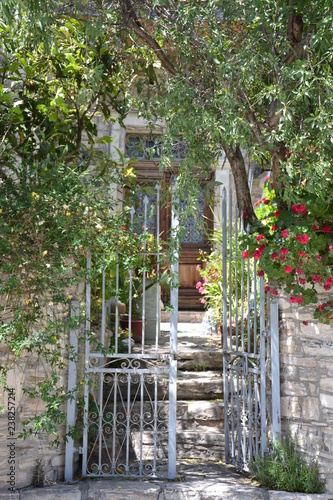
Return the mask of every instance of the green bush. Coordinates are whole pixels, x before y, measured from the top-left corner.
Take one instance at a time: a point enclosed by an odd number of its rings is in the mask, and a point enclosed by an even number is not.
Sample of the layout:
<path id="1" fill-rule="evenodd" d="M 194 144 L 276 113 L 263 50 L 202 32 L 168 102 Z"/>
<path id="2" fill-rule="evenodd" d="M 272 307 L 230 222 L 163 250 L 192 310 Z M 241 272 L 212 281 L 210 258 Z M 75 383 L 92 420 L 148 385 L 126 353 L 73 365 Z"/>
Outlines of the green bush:
<path id="1" fill-rule="evenodd" d="M 268 453 L 262 458 L 259 454 L 250 464 L 250 470 L 256 480 L 263 486 L 273 489 L 291 492 L 322 493 L 325 491 L 325 480 L 321 479 L 319 475 L 319 464 L 313 460 L 307 461 L 297 450 L 297 443 L 289 431 L 287 435 L 271 444 Z"/>

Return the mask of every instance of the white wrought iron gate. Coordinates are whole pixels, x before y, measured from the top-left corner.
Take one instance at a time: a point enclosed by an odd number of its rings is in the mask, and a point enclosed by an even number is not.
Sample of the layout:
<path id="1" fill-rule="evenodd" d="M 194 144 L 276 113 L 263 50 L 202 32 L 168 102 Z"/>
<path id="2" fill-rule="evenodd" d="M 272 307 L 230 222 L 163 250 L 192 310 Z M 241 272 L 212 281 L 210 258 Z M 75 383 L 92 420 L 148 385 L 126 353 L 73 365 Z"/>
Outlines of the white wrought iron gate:
<path id="1" fill-rule="evenodd" d="M 271 381 L 272 407 L 271 417 L 273 437 L 277 437 L 281 430 L 280 413 L 279 352 L 278 341 L 278 314 L 277 303 L 269 300 L 265 293 L 264 278 L 257 268 L 256 260 L 251 256 L 243 255 L 239 249 L 239 236 L 244 230 L 243 214 L 238 212 L 237 204 L 233 204 L 231 189 L 228 198 L 226 189 L 223 189 L 222 205 L 223 313 L 223 355 L 225 458 L 227 463 L 232 463 L 238 467 L 247 469 L 249 461 L 259 454 L 264 454 L 266 450 L 267 424 L 266 369 L 268 350 L 268 337 L 270 337 Z"/>
<path id="2" fill-rule="evenodd" d="M 159 184 L 149 197 L 142 195 L 135 211 L 133 206 L 130 213 L 130 230 L 134 239 L 137 230 L 143 235 L 142 264 L 140 271 L 126 268 L 129 291 L 127 338 L 118 337 L 119 326 L 122 320 L 118 307 L 120 271 L 127 257 L 131 257 L 132 247 L 117 253 L 116 262 L 116 293 L 114 299 L 105 300 L 106 278 L 104 266 L 102 272 L 101 309 L 101 321 L 99 343 L 94 339 L 91 321 L 91 287 L 88 279 L 86 286 L 86 320 L 85 373 L 84 415 L 82 472 L 84 476 L 110 477 L 114 476 L 131 477 L 161 477 L 176 478 L 176 399 L 177 363 L 175 359 L 177 344 L 177 288 L 172 289 L 171 294 L 174 310 L 171 314 L 170 335 L 160 335 L 160 297 L 158 280 L 148 296 L 147 269 L 148 254 L 154 257 L 155 273 L 159 276 L 160 264 L 159 216 Z M 141 293 L 140 308 L 142 324 L 133 344 L 134 330 L 134 280 L 138 278 L 137 273 L 141 272 Z M 155 325 L 153 329 L 147 327 L 147 304 L 149 300 L 155 302 Z M 155 232 L 156 248 L 154 254 L 148 247 L 149 228 Z M 87 265 L 88 277 L 94 265 L 93 255 L 88 254 Z M 177 263 L 172 270 L 177 271 Z M 112 338 L 107 336 L 113 331 Z M 135 224 L 137 215 L 139 223 Z"/>

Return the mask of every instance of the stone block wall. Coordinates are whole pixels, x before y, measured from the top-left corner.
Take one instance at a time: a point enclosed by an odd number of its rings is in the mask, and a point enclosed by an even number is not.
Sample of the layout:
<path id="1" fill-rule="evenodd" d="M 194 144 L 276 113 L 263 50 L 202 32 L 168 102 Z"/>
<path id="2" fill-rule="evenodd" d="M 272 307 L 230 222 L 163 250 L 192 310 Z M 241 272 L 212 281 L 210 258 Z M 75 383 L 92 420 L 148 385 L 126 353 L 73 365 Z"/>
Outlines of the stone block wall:
<path id="1" fill-rule="evenodd" d="M 23 439 L 18 437 L 23 432 L 23 422 L 42 414 L 45 409 L 43 401 L 37 397 L 32 399 L 24 390 L 32 391 L 36 388 L 38 383 L 45 379 L 45 374 L 51 370 L 46 361 L 40 358 L 33 352 L 23 351 L 18 359 L 12 365 L 7 376 L 7 387 L 5 391 L 1 385 L 0 398 L 0 406 L 5 409 L 0 414 L 0 492 L 9 492 L 30 485 L 37 465 L 36 460 L 42 460 L 46 480 L 49 484 L 55 481 L 63 480 L 65 461 L 65 444 L 63 440 L 65 433 L 65 426 L 59 426 L 58 438 L 61 444 L 57 445 L 53 444 L 54 439 L 41 432 Z M 60 383 L 66 389 L 68 383 L 67 350 L 65 346 L 68 341 L 68 330 L 66 326 L 70 311 L 59 306 L 54 307 L 49 304 L 45 308 L 45 317 L 63 321 L 64 327 L 59 346 L 61 358 L 64 363 L 64 367 L 59 369 Z M 8 354 L 6 346 L 0 346 L 0 363 L 7 363 Z M 73 288 L 68 291 L 74 295 L 77 288 Z M 14 490 L 8 490 L 10 486 L 15 486 Z"/>
<path id="2" fill-rule="evenodd" d="M 282 296 L 279 301 L 280 319 L 280 362 L 282 431 L 286 431 L 288 426 L 296 437 L 301 448 L 310 458 L 316 458 L 321 465 L 320 469 L 327 481 L 327 491 L 333 494 L 333 325 L 324 325 L 313 319 L 312 307 L 301 307 L 289 303 L 288 299 Z M 322 300 L 327 300 L 327 292 L 321 294 Z"/>
<path id="3" fill-rule="evenodd" d="M 0 414 L 0 491 L 7 491 L 12 484 L 17 489 L 31 484 L 37 459 L 42 459 L 47 480 L 52 482 L 63 478 L 65 458 L 65 445 L 52 446 L 52 440 L 42 434 L 31 436 L 24 440 L 17 437 L 22 430 L 22 421 L 30 418 L 35 415 L 40 415 L 43 409 L 43 403 L 38 399 L 31 399 L 22 391 L 22 387 L 33 388 L 41 375 L 36 374 L 36 358 L 29 359 L 25 357 L 19 361 L 9 373 L 8 382 L 9 391 L 3 391 L 0 396 L 0 403 L 5 407 L 5 411 Z M 59 428 L 60 438 L 65 434 L 65 428 Z M 13 482 L 8 483 L 9 479 Z"/>

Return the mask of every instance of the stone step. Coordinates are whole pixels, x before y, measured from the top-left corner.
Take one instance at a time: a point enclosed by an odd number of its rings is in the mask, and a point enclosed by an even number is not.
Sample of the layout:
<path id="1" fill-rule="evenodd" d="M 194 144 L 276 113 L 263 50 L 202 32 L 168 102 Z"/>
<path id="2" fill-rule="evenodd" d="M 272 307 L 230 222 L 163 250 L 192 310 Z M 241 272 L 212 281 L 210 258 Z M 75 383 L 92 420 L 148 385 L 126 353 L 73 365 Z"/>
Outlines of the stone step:
<path id="1" fill-rule="evenodd" d="M 222 401 L 177 401 L 177 460 L 188 459 L 222 460 L 224 456 L 224 406 Z"/>
<path id="2" fill-rule="evenodd" d="M 197 350 L 191 349 L 193 350 L 180 350 L 177 354 L 177 367 L 178 371 L 192 371 L 203 372 L 209 370 L 223 370 L 223 360 L 222 351 L 214 350 L 213 349 Z"/>
<path id="3" fill-rule="evenodd" d="M 222 432 L 223 431 L 224 411 L 224 405 L 223 401 L 216 400 L 206 401 L 208 400 L 190 401 L 181 401 L 177 400 L 177 430 L 198 430 L 202 429 L 203 431 L 208 430 L 213 428 L 218 429 Z"/>
<path id="4" fill-rule="evenodd" d="M 210 370 L 211 371 L 200 372 L 192 371 L 178 372 L 177 387 L 177 400 L 211 400 L 222 399 L 223 395 L 223 372 L 219 370 L 214 371 Z"/>
<path id="5" fill-rule="evenodd" d="M 211 400 L 222 399 L 223 395 L 223 372 L 220 370 L 211 370 L 207 371 L 178 371 L 177 380 L 177 400 Z M 158 399 L 168 399 L 168 381 L 164 378 L 163 383 L 158 383 Z M 118 390 L 118 402 L 127 400 L 128 386 L 125 378 L 123 384 L 119 383 Z M 111 403 L 113 400 L 113 388 L 112 384 L 104 384 L 104 400 L 108 399 Z M 144 401 L 154 397 L 154 384 L 147 384 L 144 393 Z M 139 376 L 131 385 L 131 399 L 135 394 L 138 398 L 140 393 L 138 391 L 140 381 Z"/>
<path id="6" fill-rule="evenodd" d="M 215 460 L 219 461 L 224 459 L 225 448 L 224 447 L 225 444 L 224 433 L 213 430 L 208 431 L 210 432 L 204 432 L 200 431 L 194 432 L 191 431 L 177 432 L 176 450 L 177 460 L 184 460 L 188 459 L 195 460 Z"/>

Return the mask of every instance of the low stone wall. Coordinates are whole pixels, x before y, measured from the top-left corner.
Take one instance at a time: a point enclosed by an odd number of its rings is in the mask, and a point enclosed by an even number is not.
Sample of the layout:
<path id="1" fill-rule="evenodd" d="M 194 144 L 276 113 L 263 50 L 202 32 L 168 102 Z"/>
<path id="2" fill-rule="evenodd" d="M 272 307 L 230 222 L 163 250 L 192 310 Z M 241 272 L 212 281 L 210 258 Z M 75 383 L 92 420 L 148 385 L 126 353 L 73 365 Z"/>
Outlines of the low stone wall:
<path id="1" fill-rule="evenodd" d="M 51 439 L 44 435 L 31 436 L 24 440 L 17 437 L 22 430 L 22 421 L 30 418 L 41 413 L 43 409 L 43 403 L 37 399 L 30 399 L 22 392 L 22 387 L 31 388 L 36 384 L 39 376 L 36 372 L 36 361 L 33 357 L 31 360 L 23 359 L 16 365 L 15 369 L 11 370 L 8 377 L 8 384 L 9 390 L 1 394 L 1 405 L 5 406 L 5 411 L 0 414 L 0 491 L 14 491 L 19 488 L 31 485 L 38 458 L 42 460 L 47 481 L 52 482 L 63 478 L 65 458 L 65 445 L 52 446 Z M 60 429 L 60 435 L 64 433 L 64 429 Z M 8 490 L 12 486 L 15 490 Z"/>
<path id="2" fill-rule="evenodd" d="M 327 481 L 327 491 L 333 494 L 333 325 L 324 325 L 313 319 L 312 307 L 299 307 L 289 303 L 287 297 L 281 297 L 279 301 L 280 315 L 280 365 L 281 387 L 281 405 L 282 427 L 284 431 L 289 427 L 294 435 L 296 434 L 300 447 L 309 457 L 317 459 L 321 465 L 320 469 Z M 321 295 L 322 300 L 328 300 L 327 292 Z"/>

